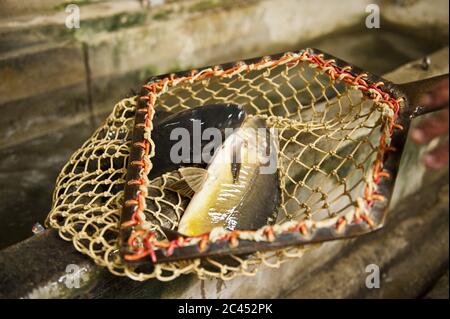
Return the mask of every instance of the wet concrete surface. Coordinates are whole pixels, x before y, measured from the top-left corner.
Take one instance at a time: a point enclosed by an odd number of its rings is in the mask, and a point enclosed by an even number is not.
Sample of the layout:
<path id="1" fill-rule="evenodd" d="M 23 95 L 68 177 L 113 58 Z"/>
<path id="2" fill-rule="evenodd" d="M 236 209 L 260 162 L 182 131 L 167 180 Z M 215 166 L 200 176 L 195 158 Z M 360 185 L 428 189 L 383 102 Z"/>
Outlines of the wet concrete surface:
<path id="1" fill-rule="evenodd" d="M 316 40 L 310 41 L 298 47 L 309 47 L 316 48 L 333 55 L 351 64 L 376 75 L 381 76 L 397 68 L 402 65 L 436 51 L 443 46 L 439 43 L 420 41 L 408 35 L 384 27 L 383 29 L 365 29 L 353 28 L 341 30 L 332 36 L 323 37 Z"/>
<path id="2" fill-rule="evenodd" d="M 104 119 L 107 114 L 100 114 L 93 122 L 91 118 L 83 122 L 60 130 L 56 130 L 49 134 L 12 147 L 0 149 L 0 221 L 0 249 L 20 241 L 32 235 L 31 229 L 34 223 L 38 222 L 43 223 L 50 209 L 53 189 L 56 178 L 60 170 L 72 154 L 95 130 L 92 122 L 100 123 L 98 119 Z M 308 47 L 314 47 L 335 55 L 377 74 L 383 74 L 407 62 L 421 57 L 437 49 L 437 44 L 420 42 L 402 35 L 384 30 L 369 30 L 344 30 L 334 35 L 306 43 L 299 44 L 297 48 Z M 129 92 L 130 88 L 139 83 L 124 83 L 124 93 Z"/>
<path id="3" fill-rule="evenodd" d="M 436 180 L 426 179 L 424 189 L 403 198 L 388 216 L 388 220 L 384 228 L 369 235 L 347 240 L 333 241 L 309 247 L 302 257 L 283 264 L 277 269 L 262 266 L 256 275 L 239 277 L 225 282 L 219 279 L 199 280 L 193 275 L 180 277 L 170 282 L 162 282 L 155 279 L 141 282 L 112 275 L 104 268 L 95 265 L 91 259 L 77 252 L 71 243 L 60 239 L 55 229 L 47 230 L 25 241 L 0 251 L 0 298 L 193 298 L 338 298 L 448 298 L 448 221 L 449 217 L 448 194 L 448 169 Z M 380 270 L 380 289 L 370 289 L 366 286 L 367 264 L 376 264 Z M 70 270 L 76 267 L 80 276 L 78 289 L 71 285 L 77 277 Z"/>
<path id="4" fill-rule="evenodd" d="M 95 130 L 90 120 L 62 129 L 19 145 L 0 150 L 0 218 L 2 222 L 0 228 L 0 249 L 32 236 L 32 225 L 37 222 L 43 224 L 45 218 L 51 207 L 51 199 L 55 181 L 59 172 L 74 151 L 81 146 L 84 142 Z"/>

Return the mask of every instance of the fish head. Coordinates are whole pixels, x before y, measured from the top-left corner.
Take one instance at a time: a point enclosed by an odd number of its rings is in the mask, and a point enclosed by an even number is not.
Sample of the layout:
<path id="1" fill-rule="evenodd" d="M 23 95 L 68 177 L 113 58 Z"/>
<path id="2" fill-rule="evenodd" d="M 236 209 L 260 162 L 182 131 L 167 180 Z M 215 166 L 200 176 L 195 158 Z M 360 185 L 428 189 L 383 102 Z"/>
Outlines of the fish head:
<path id="1" fill-rule="evenodd" d="M 243 107 L 237 104 L 227 103 L 229 104 L 212 104 L 206 105 L 202 107 L 202 112 L 204 112 L 203 118 L 207 119 L 206 124 L 210 127 L 214 127 L 222 131 L 228 128 L 234 129 L 240 127 L 246 118 L 246 113 Z"/>

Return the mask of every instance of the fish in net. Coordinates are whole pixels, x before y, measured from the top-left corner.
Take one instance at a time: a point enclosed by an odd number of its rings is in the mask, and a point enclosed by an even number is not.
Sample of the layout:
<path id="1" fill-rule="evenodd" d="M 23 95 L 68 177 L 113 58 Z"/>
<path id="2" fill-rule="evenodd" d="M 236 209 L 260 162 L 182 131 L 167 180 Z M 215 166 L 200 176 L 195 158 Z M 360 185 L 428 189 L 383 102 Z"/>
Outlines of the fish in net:
<path id="1" fill-rule="evenodd" d="M 47 225 L 58 230 L 61 238 L 73 242 L 76 249 L 92 258 L 98 265 L 105 266 L 114 274 L 140 280 L 156 278 L 162 281 L 172 280 L 182 274 L 195 273 L 200 278 L 231 279 L 239 275 L 254 275 L 262 264 L 272 267 L 301 256 L 307 248 L 305 244 L 364 234 L 382 226 L 398 163 L 398 149 L 402 148 L 409 121 L 401 114 L 408 102 L 396 88 L 378 78 L 315 50 L 307 49 L 300 51 L 151 78 L 143 87 L 139 95 L 119 101 L 104 123 L 72 156 L 59 175 L 54 192 L 52 209 L 47 218 Z M 255 230 L 229 230 L 219 227 L 200 235 L 168 237 L 164 230 L 176 230 L 192 198 L 173 190 L 170 186 L 182 179 L 181 175 L 173 172 L 150 178 L 152 159 L 158 151 L 151 136 L 158 112 L 176 113 L 210 104 L 229 104 L 242 106 L 249 117 L 263 121 L 277 139 L 277 158 L 279 200 L 276 220 Z"/>

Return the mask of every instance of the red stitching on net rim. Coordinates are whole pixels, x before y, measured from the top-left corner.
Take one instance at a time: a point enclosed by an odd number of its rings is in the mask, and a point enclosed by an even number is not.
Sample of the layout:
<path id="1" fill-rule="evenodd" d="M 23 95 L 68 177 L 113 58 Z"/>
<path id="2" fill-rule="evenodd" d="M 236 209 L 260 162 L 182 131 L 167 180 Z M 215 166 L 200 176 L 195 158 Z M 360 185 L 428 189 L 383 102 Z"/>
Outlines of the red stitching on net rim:
<path id="1" fill-rule="evenodd" d="M 286 63 L 289 67 L 294 66 L 301 61 L 314 64 L 334 80 L 338 79 L 348 84 L 356 86 L 369 98 L 388 105 L 394 111 L 394 115 L 388 123 L 389 127 L 389 138 L 393 136 L 394 129 L 404 129 L 399 125 L 395 123 L 399 112 L 401 99 L 396 99 L 380 89 L 384 82 L 369 83 L 365 80 L 366 74 L 360 74 L 356 76 L 350 73 L 351 66 L 340 67 L 335 64 L 335 60 L 325 60 L 323 54 L 316 55 L 305 50 L 294 56 L 291 52 L 286 53 L 279 59 L 273 60 L 269 57 L 264 57 L 260 61 L 251 64 L 240 64 L 223 71 L 218 76 L 229 75 L 245 65 L 247 73 L 262 65 L 267 64 L 267 68 L 274 67 L 288 59 L 292 59 Z M 149 255 L 152 262 L 156 262 L 155 248 L 159 249 L 164 248 L 166 256 L 170 256 L 176 248 L 187 246 L 194 239 L 200 238 L 199 247 L 202 252 L 205 248 L 209 237 L 209 233 L 188 237 L 180 237 L 168 242 L 161 242 L 156 240 L 155 231 L 133 230 L 128 240 L 128 245 L 134 253 L 125 255 L 124 258 L 129 261 L 137 260 Z M 140 99 L 147 101 L 146 109 L 137 109 L 138 112 L 147 113 L 145 117 L 145 127 L 151 129 L 154 110 L 155 94 L 164 87 L 166 83 L 170 86 L 175 81 L 183 82 L 192 80 L 199 81 L 213 76 L 220 72 L 221 66 L 216 66 L 211 70 L 205 69 L 202 75 L 195 79 L 194 78 L 198 71 L 192 70 L 189 76 L 177 77 L 173 74 L 153 83 L 142 86 L 149 91 L 148 95 L 141 96 Z M 375 185 L 379 184 L 383 178 L 389 178 L 388 172 L 383 171 L 382 164 L 387 151 L 395 151 L 395 149 L 386 145 L 385 129 L 383 125 L 380 139 L 379 151 L 373 166 L 373 173 L 372 178 Z M 131 219 L 121 225 L 122 228 L 133 227 L 143 222 L 138 213 L 143 213 L 145 196 L 142 192 L 138 191 L 134 200 L 128 201 L 124 204 L 134 207 Z M 138 146 L 144 149 L 143 155 L 139 163 L 141 167 L 140 174 L 141 178 L 129 181 L 130 184 L 146 185 L 142 172 L 146 171 L 147 163 L 144 159 L 150 155 L 150 142 L 145 138 L 143 144 L 139 142 Z M 364 200 L 368 208 L 372 207 L 376 201 L 383 201 L 384 197 L 372 190 L 366 184 Z M 216 239 L 216 241 L 230 241 L 233 245 L 237 244 L 238 236 L 242 233 L 256 231 L 244 230 L 230 232 Z M 308 228 L 303 220 L 286 229 L 283 233 L 298 232 L 303 236 L 308 236 Z M 374 223 L 371 218 L 356 207 L 353 223 L 365 222 L 372 227 Z M 264 227 L 264 234 L 270 242 L 274 240 L 276 235 L 270 225 Z M 348 221 L 342 216 L 335 224 L 336 229 L 341 229 Z M 139 235 L 143 237 L 140 245 L 136 242 Z M 373 89 L 376 93 L 371 92 Z"/>

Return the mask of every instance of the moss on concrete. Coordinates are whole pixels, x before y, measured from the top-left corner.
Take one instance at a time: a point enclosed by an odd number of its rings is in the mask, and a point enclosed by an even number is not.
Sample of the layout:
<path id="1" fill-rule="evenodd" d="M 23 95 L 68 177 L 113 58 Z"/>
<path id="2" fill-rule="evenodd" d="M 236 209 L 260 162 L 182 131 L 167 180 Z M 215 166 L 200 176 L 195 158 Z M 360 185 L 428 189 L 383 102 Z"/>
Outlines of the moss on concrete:
<path id="1" fill-rule="evenodd" d="M 173 73 L 181 71 L 188 70 L 192 69 L 194 67 L 189 66 L 184 64 L 179 61 L 174 61 L 174 63 L 168 68 L 166 73 Z"/>
<path id="2" fill-rule="evenodd" d="M 72 0 L 69 2 L 64 2 L 59 4 L 54 7 L 53 6 L 53 10 L 63 10 L 69 5 L 74 4 L 78 6 L 82 6 L 93 3 L 92 2 L 92 0 Z"/>
<path id="3" fill-rule="evenodd" d="M 147 21 L 147 14 L 144 12 L 136 12 L 132 13 L 121 13 L 113 15 L 107 18 L 101 18 L 81 21 L 81 29 L 75 29 L 77 33 L 86 33 L 109 32 L 113 32 L 118 30 L 132 27 L 142 25 Z"/>
<path id="4" fill-rule="evenodd" d="M 152 16 L 153 20 L 167 20 L 171 17 L 174 12 L 174 10 L 172 9 L 163 9 Z"/>
<path id="5" fill-rule="evenodd" d="M 153 65 L 148 65 L 139 70 L 139 72 L 138 77 L 140 81 L 139 83 L 141 83 L 145 80 L 152 76 L 159 74 L 161 72 L 159 72 L 157 67 Z"/>
<path id="6" fill-rule="evenodd" d="M 224 2 L 228 2 L 229 1 L 224 1 L 222 2 L 214 0 L 200 0 L 189 7 L 188 11 L 191 12 L 201 12 L 213 9 L 218 8 L 223 6 Z"/>

